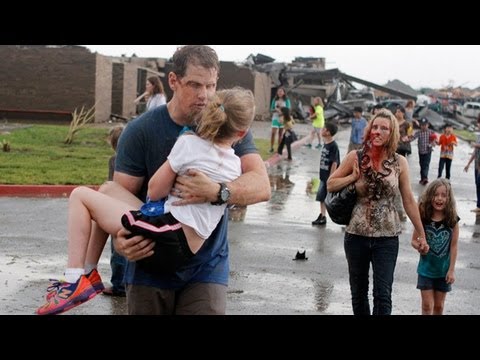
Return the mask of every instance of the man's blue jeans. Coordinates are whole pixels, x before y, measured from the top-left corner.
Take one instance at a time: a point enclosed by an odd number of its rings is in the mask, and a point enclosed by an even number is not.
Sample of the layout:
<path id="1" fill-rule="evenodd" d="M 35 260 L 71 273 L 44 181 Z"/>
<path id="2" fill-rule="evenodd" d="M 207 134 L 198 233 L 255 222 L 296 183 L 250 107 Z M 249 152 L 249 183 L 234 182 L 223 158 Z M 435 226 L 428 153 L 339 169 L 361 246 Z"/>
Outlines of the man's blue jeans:
<path id="1" fill-rule="evenodd" d="M 376 238 L 366 237 L 345 233 L 344 245 L 349 271 L 349 278 L 352 297 L 352 305 L 354 315 L 370 315 L 370 307 L 368 299 L 370 262 L 372 263 L 373 275 L 373 315 L 390 315 L 392 310 L 391 294 L 395 268 L 399 247 L 399 243 L 398 236 L 392 237 L 378 237 Z"/>
<path id="2" fill-rule="evenodd" d="M 115 251 L 113 244 L 113 239 L 111 239 L 111 255 L 110 264 L 112 273 L 111 280 L 112 285 L 112 289 L 114 293 L 125 293 L 125 289 L 124 278 L 126 263 L 126 258 L 121 255 Z"/>

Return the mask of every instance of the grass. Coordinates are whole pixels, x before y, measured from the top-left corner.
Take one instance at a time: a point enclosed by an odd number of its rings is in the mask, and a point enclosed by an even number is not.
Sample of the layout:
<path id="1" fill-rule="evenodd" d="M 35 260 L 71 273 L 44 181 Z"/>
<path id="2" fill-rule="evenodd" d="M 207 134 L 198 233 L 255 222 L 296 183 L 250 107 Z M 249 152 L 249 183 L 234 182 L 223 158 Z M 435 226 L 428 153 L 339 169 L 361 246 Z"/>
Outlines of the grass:
<path id="1" fill-rule="evenodd" d="M 108 129 L 104 128 L 91 127 L 80 131 L 75 137 L 72 145 L 65 145 L 64 140 L 68 133 L 68 126 L 58 125 L 36 125 L 15 130 L 8 134 L 0 134 L 0 143 L 4 140 L 9 142 L 11 146 L 11 152 L 0 151 L 0 184 L 42 185 L 100 185 L 107 179 L 108 171 L 108 159 L 113 155 L 113 151 L 107 141 Z M 255 142 L 263 159 L 268 159 L 270 142 L 264 139 L 256 139 Z"/>
<path id="2" fill-rule="evenodd" d="M 476 140 L 476 135 L 475 133 L 468 130 L 455 130 L 454 132 L 456 136 L 466 141 L 473 142 L 477 141 Z"/>
<path id="3" fill-rule="evenodd" d="M 269 152 L 270 148 L 270 140 L 268 139 L 254 139 L 255 144 L 259 152 L 259 153 L 263 160 L 267 160 L 271 155 Z"/>
<path id="4" fill-rule="evenodd" d="M 47 184 L 70 185 L 98 185 L 104 182 L 108 175 L 108 160 L 113 151 L 107 141 L 108 129 L 104 128 L 88 128 L 81 131 L 77 134 L 72 145 L 65 145 L 64 140 L 68 133 L 68 126 L 52 125 L 37 125 L 16 130 L 8 134 L 0 135 L 0 140 L 7 140 L 11 146 L 11 152 L 0 151 L 0 184 L 36 184 L 43 185 Z"/>

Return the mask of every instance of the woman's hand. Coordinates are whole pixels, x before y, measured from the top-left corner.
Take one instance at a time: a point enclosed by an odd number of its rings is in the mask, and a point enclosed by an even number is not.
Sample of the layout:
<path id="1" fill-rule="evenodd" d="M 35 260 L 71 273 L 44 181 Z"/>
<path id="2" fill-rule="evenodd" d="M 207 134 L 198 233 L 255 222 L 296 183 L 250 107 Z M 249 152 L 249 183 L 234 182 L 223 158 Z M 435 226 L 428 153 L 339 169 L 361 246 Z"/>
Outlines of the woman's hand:
<path id="1" fill-rule="evenodd" d="M 429 250 L 429 246 L 424 237 L 418 237 L 413 239 L 412 239 L 411 243 L 412 247 L 418 251 L 421 255 L 425 255 L 427 254 Z"/>
<path id="2" fill-rule="evenodd" d="M 360 176 L 360 167 L 358 161 L 358 156 L 356 156 L 354 161 L 352 174 L 350 175 L 352 176 L 354 180 L 353 182 L 355 182 L 359 180 Z"/>

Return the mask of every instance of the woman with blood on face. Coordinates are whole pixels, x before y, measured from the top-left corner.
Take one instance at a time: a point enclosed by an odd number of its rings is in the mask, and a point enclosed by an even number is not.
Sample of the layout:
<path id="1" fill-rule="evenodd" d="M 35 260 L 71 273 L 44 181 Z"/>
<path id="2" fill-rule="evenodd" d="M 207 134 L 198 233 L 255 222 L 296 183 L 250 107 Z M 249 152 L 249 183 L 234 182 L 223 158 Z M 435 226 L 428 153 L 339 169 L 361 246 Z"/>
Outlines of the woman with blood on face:
<path id="1" fill-rule="evenodd" d="M 361 150 L 361 162 L 359 163 L 356 150 L 349 152 L 339 167 L 330 177 L 327 183 L 329 191 L 335 192 L 351 184 L 355 184 L 357 195 L 357 202 L 353 210 L 351 219 L 345 230 L 344 246 L 349 272 L 349 278 L 352 297 L 352 306 L 354 315 L 371 315 L 369 300 L 368 299 L 370 262 L 373 270 L 373 315 L 390 315 L 392 311 L 392 302 L 391 298 L 394 273 L 399 247 L 399 235 L 401 231 L 401 223 L 394 202 L 395 195 L 399 192 L 406 212 L 418 234 L 417 238 L 412 241 L 412 246 L 422 254 L 428 252 L 428 246 L 415 199 L 410 184 L 408 161 L 396 153 L 399 136 L 399 127 L 395 116 L 388 110 L 382 109 L 370 120 L 365 130 L 363 146 Z"/>

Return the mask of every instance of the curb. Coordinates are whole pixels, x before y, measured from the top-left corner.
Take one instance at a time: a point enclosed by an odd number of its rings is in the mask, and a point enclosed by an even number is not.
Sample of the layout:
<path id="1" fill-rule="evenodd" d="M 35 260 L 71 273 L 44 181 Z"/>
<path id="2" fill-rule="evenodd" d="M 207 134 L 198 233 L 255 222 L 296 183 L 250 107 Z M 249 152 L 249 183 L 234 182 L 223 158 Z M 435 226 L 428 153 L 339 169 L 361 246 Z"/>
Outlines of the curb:
<path id="1" fill-rule="evenodd" d="M 277 164 L 280 160 L 287 159 L 288 155 L 286 150 L 285 148 L 281 156 L 277 152 L 264 162 L 266 167 L 268 168 Z M 292 152 L 297 149 L 303 146 L 307 141 L 309 137 L 309 135 L 307 135 L 298 140 L 291 145 Z"/>
<path id="2" fill-rule="evenodd" d="M 81 185 L 0 185 L 0 197 L 45 197 L 50 198 L 69 197 L 73 189 Z M 96 190 L 100 187 L 96 185 L 95 186 L 91 185 L 87 187 L 89 187 Z"/>

